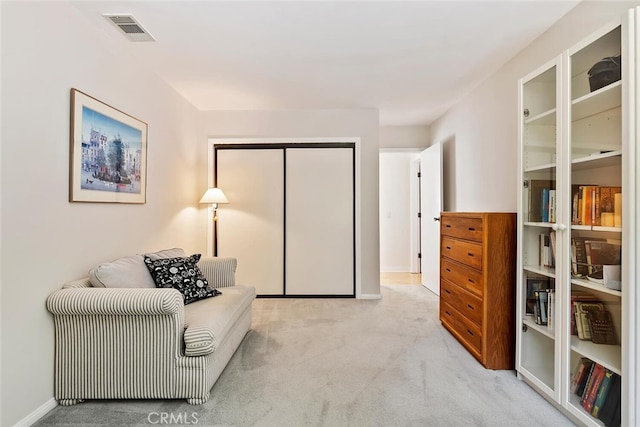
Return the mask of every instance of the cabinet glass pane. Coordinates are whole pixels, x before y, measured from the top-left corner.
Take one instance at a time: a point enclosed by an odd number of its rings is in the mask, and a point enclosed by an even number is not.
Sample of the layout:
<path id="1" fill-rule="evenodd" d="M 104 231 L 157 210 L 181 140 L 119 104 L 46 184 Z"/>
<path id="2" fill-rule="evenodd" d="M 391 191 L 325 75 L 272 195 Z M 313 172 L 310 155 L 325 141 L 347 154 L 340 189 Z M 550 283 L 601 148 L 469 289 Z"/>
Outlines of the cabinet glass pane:
<path id="1" fill-rule="evenodd" d="M 554 66 L 538 76 L 525 83 L 523 87 L 523 145 L 522 149 L 524 170 L 535 170 L 542 167 L 547 167 L 556 163 L 556 127 L 557 119 L 556 90 L 556 67 Z"/>
<path id="2" fill-rule="evenodd" d="M 570 75 L 570 143 L 569 181 L 570 248 L 571 260 L 569 297 L 566 302 L 571 324 L 567 336 L 569 353 L 568 392 L 568 405 L 572 412 L 586 420 L 595 421 L 593 402 L 589 402 L 588 391 L 575 386 L 582 364 L 616 377 L 622 374 L 621 361 L 621 265 L 622 224 L 621 203 L 623 191 L 622 181 L 622 92 L 624 83 L 621 79 L 621 28 L 617 27 L 574 53 L 569 57 Z"/>
<path id="3" fill-rule="evenodd" d="M 556 220 L 556 195 L 558 147 L 557 66 L 552 66 L 524 83 L 522 89 L 522 177 L 523 187 L 521 204 L 522 222 L 520 250 L 521 258 L 520 285 L 522 324 L 520 368 L 528 373 L 540 385 L 549 389 L 549 393 L 556 394 L 557 387 L 556 380 L 556 350 L 557 344 L 555 323 L 557 319 L 555 302 L 556 288 L 555 266 L 556 234 L 552 227 Z"/>

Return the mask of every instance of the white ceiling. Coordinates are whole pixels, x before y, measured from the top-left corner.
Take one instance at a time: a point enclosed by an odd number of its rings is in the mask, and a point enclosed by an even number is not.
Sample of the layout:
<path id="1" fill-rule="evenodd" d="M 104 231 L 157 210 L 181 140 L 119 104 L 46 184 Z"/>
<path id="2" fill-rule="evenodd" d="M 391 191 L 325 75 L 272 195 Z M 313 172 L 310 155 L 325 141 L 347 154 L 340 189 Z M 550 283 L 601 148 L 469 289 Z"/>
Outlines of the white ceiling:
<path id="1" fill-rule="evenodd" d="M 580 0 L 549 0 L 451 1 L 257 1 L 73 1 L 74 5 L 104 36 L 155 72 L 200 110 L 329 109 L 352 108 L 374 108 L 380 111 L 381 125 L 424 125 L 429 124 L 536 38 L 577 4 Z M 132 13 L 155 38 L 155 42 L 129 42 L 101 13 Z"/>

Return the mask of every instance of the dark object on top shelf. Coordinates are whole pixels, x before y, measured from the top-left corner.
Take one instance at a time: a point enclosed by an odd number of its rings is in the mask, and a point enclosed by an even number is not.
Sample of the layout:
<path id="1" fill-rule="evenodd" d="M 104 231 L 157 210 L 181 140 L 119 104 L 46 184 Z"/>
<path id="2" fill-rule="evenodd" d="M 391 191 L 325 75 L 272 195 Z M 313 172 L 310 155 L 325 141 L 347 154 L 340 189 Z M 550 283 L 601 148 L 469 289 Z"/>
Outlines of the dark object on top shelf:
<path id="1" fill-rule="evenodd" d="M 590 88 L 591 92 L 595 91 L 601 88 L 617 81 L 621 79 L 621 55 L 613 57 L 606 57 L 599 61 L 588 71 Z"/>

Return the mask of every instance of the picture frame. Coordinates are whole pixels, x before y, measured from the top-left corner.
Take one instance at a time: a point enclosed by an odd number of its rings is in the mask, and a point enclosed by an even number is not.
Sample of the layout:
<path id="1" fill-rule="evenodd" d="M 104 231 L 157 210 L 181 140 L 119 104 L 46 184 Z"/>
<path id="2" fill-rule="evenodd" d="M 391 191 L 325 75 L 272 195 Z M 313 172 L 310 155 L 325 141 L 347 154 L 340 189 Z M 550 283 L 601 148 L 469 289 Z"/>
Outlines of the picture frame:
<path id="1" fill-rule="evenodd" d="M 70 143 L 70 179 L 69 202 L 120 203 L 146 203 L 147 135 L 148 127 L 146 123 L 72 87 L 71 92 Z"/>

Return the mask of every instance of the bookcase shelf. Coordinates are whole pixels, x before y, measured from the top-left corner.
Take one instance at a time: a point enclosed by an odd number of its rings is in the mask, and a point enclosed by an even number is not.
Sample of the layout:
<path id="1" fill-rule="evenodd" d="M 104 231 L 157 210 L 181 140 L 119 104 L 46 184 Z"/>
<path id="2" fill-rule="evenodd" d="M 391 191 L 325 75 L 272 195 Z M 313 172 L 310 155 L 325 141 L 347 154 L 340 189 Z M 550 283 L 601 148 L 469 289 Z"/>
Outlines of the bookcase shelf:
<path id="1" fill-rule="evenodd" d="M 608 151 L 610 152 L 592 154 L 592 155 L 576 158 L 571 162 L 572 166 L 572 170 L 576 171 L 618 165 L 620 164 L 621 150 Z"/>
<path id="2" fill-rule="evenodd" d="M 529 125 L 556 125 L 556 107 L 546 111 L 542 113 L 530 118 L 525 120 L 525 123 Z"/>
<path id="3" fill-rule="evenodd" d="M 527 173 L 532 172 L 548 172 L 552 171 L 556 169 L 556 164 L 554 163 L 547 163 L 545 164 L 537 165 L 533 167 L 529 167 L 525 169 L 526 174 Z"/>
<path id="4" fill-rule="evenodd" d="M 620 345 L 614 345 L 596 344 L 590 341 L 581 340 L 576 336 L 571 336 L 570 346 L 571 350 L 600 364 L 620 375 L 622 374 L 621 359 L 621 349 Z"/>
<path id="5" fill-rule="evenodd" d="M 549 328 L 544 325 L 540 325 L 536 323 L 531 316 L 526 316 L 522 321 L 527 327 L 552 339 L 555 339 L 555 329 Z"/>
<path id="6" fill-rule="evenodd" d="M 621 92 L 622 82 L 618 81 L 581 97 L 572 102 L 572 121 L 576 121 L 584 119 L 600 113 L 621 106 Z"/>
<path id="7" fill-rule="evenodd" d="M 596 283 L 585 279 L 571 278 L 571 284 L 577 285 L 582 287 L 586 289 L 590 289 L 595 291 L 604 293 L 612 295 L 618 297 L 622 297 L 622 292 L 616 290 L 610 289 L 601 284 Z"/>
<path id="8" fill-rule="evenodd" d="M 554 223 L 544 222 L 524 222 L 523 225 L 525 226 L 532 227 L 551 228 L 552 228 L 553 224 Z"/>
<path id="9" fill-rule="evenodd" d="M 594 418 L 582 407 L 581 402 L 580 396 L 574 395 L 576 394 L 571 394 L 568 403 L 568 407 L 572 413 L 589 425 L 600 426 L 605 426 L 601 421 Z"/>
<path id="10" fill-rule="evenodd" d="M 628 379 L 639 376 L 633 370 L 637 359 L 635 338 L 630 334 L 640 308 L 634 305 L 639 291 L 635 287 L 637 266 L 632 265 L 636 240 L 630 231 L 635 232 L 638 215 L 629 207 L 638 206 L 633 183 L 638 161 L 630 156 L 629 147 L 636 147 L 638 120 L 633 114 L 638 108 L 638 94 L 625 92 L 640 86 L 629 79 L 636 79 L 635 64 L 623 61 L 623 79 L 592 91 L 587 71 L 602 58 L 619 55 L 632 59 L 640 57 L 640 46 L 624 41 L 628 37 L 638 37 L 640 8 L 624 17 L 627 23 L 615 22 L 595 33 L 519 80 L 519 110 L 534 113 L 519 120 L 519 163 L 518 217 L 516 370 L 540 393 L 553 402 L 580 424 L 594 427 L 604 424 L 581 406 L 580 397 L 569 392 L 573 370 L 584 357 L 622 377 L 623 395 L 638 396 L 637 385 Z M 575 304 L 578 310 L 607 310 L 598 317 L 604 322 L 611 321 L 618 345 L 598 344 L 571 334 L 582 322 L 576 323 L 574 301 L 581 300 L 592 304 Z M 621 264 L 622 290 L 610 289 L 598 282 L 574 277 L 575 269 L 586 275 L 582 266 L 589 265 L 589 274 L 595 264 Z M 596 262 L 596 245 L 588 240 L 621 245 L 621 256 L 608 262 Z M 530 312 L 541 313 L 548 295 L 554 295 L 553 321 L 550 327 L 543 325 L 544 318 L 534 318 Z M 638 419 L 635 402 L 621 401 L 622 423 Z M 576 219 L 601 225 L 575 225 Z M 617 193 L 623 194 L 623 207 L 619 208 Z M 590 332 L 579 328 L 581 337 Z M 549 250 L 555 256 L 549 262 Z M 625 53 L 624 49 L 639 50 Z M 599 213 L 610 213 L 606 218 Z"/>
<path id="11" fill-rule="evenodd" d="M 525 265 L 524 267 L 523 265 L 523 270 L 539 275 L 549 277 L 551 278 L 555 278 L 555 269 L 550 267 L 546 267 L 538 265 Z"/>

